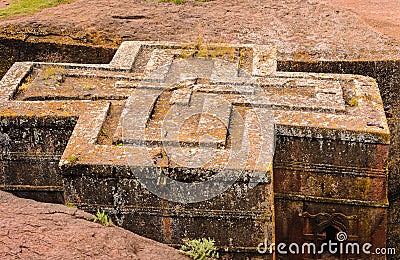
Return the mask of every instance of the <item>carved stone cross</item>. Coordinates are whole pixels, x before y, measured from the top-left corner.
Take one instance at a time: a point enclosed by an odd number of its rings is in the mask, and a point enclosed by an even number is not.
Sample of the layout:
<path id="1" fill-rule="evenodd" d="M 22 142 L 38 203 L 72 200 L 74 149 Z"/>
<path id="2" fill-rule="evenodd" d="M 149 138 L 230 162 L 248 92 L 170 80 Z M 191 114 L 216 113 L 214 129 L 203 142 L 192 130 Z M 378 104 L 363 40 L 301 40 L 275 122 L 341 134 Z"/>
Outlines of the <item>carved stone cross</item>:
<path id="1" fill-rule="evenodd" d="M 247 45 L 212 45 L 192 47 L 169 43 L 141 42 L 123 42 L 110 64 L 97 65 L 34 63 L 16 63 L 0 82 L 1 136 L 3 189 L 19 193 L 54 194 L 89 211 L 95 211 L 100 207 L 109 212 L 117 223 L 136 232 L 167 243 L 176 244 L 184 237 L 214 237 L 220 247 L 236 251 L 255 252 L 258 244 L 264 241 L 271 243 L 277 238 L 309 237 L 301 227 L 288 232 L 291 221 L 304 221 L 298 209 L 308 207 L 311 214 L 318 214 L 318 207 L 327 212 L 333 209 L 323 206 L 333 202 L 336 211 L 355 204 L 378 216 L 387 204 L 385 167 L 389 140 L 389 132 L 376 81 L 363 76 L 278 72 L 275 49 L 267 46 Z M 359 208 L 351 208 L 351 216 L 360 214 Z M 369 234 L 352 234 L 365 239 Z"/>

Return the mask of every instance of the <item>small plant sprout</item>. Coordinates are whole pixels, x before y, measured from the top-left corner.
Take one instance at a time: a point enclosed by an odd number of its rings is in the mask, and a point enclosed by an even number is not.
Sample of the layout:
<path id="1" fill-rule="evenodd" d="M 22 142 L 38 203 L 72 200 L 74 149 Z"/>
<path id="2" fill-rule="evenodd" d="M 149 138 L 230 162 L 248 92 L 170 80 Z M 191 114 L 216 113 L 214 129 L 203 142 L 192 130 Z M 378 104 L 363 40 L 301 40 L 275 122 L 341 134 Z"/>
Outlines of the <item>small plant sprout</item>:
<path id="1" fill-rule="evenodd" d="M 106 130 L 102 128 L 100 131 L 100 133 L 102 136 L 109 137 L 109 135 Z"/>
<path id="2" fill-rule="evenodd" d="M 59 74 L 63 72 L 63 70 L 62 68 L 54 67 L 47 67 L 43 72 L 42 79 L 45 80 L 52 78 Z"/>
<path id="3" fill-rule="evenodd" d="M 354 97 L 349 101 L 349 105 L 352 107 L 357 107 L 358 105 L 358 99 Z"/>
<path id="4" fill-rule="evenodd" d="M 107 227 L 110 226 L 110 222 L 108 216 L 104 211 L 104 210 L 101 212 L 98 210 L 96 213 L 95 217 L 93 221 L 93 222 L 97 222 Z"/>
<path id="5" fill-rule="evenodd" d="M 192 239 L 194 240 L 185 239 L 183 240 L 184 244 L 182 246 L 180 250 L 181 253 L 186 255 L 196 260 L 201 260 L 218 259 L 219 255 L 217 251 L 217 247 L 213 244 L 216 242 L 212 239 L 200 238 L 202 239 Z"/>
<path id="6" fill-rule="evenodd" d="M 180 58 L 184 58 L 182 59 L 191 58 L 224 58 L 230 62 L 233 62 L 235 58 L 235 49 L 228 46 L 214 46 L 211 44 L 203 44 L 201 39 L 198 42 L 194 44 L 193 48 L 187 47 L 177 56 Z"/>
<path id="7" fill-rule="evenodd" d="M 78 158 L 75 154 L 72 154 L 67 157 L 68 162 L 72 164 L 76 163 L 79 159 Z"/>
<path id="8" fill-rule="evenodd" d="M 77 206 L 75 204 L 68 202 L 64 204 L 66 205 L 65 206 L 73 208 L 77 208 Z"/>
<path id="9" fill-rule="evenodd" d="M 244 49 L 243 48 L 239 50 L 239 63 L 238 65 L 240 69 L 243 65 L 243 58 L 244 58 L 246 54 Z"/>
<path id="10" fill-rule="evenodd" d="M 30 83 L 32 81 L 31 76 L 29 76 L 25 79 L 24 83 L 23 83 L 18 87 L 17 92 L 18 93 L 22 92 L 27 90 Z"/>
<path id="11" fill-rule="evenodd" d="M 28 84 L 26 83 L 21 84 L 18 88 L 17 91 L 18 92 L 22 92 L 26 90 L 27 90 L 28 86 Z"/>

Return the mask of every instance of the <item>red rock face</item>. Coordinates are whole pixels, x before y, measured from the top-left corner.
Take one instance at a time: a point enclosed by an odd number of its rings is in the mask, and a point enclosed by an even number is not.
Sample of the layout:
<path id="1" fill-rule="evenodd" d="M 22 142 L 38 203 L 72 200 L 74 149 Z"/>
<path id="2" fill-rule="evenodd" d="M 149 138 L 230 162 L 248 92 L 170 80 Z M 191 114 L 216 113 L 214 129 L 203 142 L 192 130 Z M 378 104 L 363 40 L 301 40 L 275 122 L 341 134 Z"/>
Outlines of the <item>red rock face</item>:
<path id="1" fill-rule="evenodd" d="M 1 9 L 7 7 L 12 0 L 1 0 L 0 3 L 0 7 Z"/>
<path id="2" fill-rule="evenodd" d="M 372 27 L 377 30 L 395 39 L 400 40 L 400 4 L 396 1 L 386 0 L 382 1 L 376 0 L 366 0 L 368 1 L 360 0 L 327 0 L 323 1 L 330 4 L 341 10 L 350 10 L 358 14 L 358 16 Z"/>
<path id="3" fill-rule="evenodd" d="M 110 259 L 188 259 L 176 250 L 165 245 L 139 236 L 121 228 L 113 226 L 105 227 L 97 223 L 93 223 L 93 215 L 84 212 L 75 208 L 59 205 L 41 203 L 30 200 L 18 198 L 4 192 L 0 192 L 0 209 L 3 213 L 0 221 L 2 246 L 0 250 L 0 258 L 5 259 L 78 259 L 87 258 L 91 259 L 99 257 Z"/>

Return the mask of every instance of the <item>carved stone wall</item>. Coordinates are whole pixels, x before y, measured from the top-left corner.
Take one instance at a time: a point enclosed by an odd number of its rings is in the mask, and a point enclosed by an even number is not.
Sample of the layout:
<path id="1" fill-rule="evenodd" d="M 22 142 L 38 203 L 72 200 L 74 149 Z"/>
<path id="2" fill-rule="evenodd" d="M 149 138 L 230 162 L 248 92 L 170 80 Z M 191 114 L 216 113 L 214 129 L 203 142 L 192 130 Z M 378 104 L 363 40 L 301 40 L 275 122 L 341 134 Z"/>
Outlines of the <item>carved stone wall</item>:
<path id="1" fill-rule="evenodd" d="M 174 245 L 180 244 L 182 238 L 212 237 L 219 247 L 228 251 L 255 254 L 259 243 L 317 241 L 323 241 L 341 231 L 347 232 L 351 239 L 381 247 L 385 245 L 387 194 L 387 174 L 386 170 L 389 142 L 389 131 L 376 82 L 368 77 L 351 75 L 277 72 L 274 48 L 268 46 L 246 45 L 181 46 L 174 43 L 124 42 L 110 64 L 97 65 L 34 63 L 16 63 L 0 82 L 1 115 L 1 156 L 3 189 L 21 192 L 39 193 L 43 191 L 65 192 L 62 199 L 91 212 L 101 208 L 109 212 L 116 223 L 145 236 Z M 30 161 L 15 159 L 26 156 Z M 298 255 L 299 260 L 310 256 Z"/>

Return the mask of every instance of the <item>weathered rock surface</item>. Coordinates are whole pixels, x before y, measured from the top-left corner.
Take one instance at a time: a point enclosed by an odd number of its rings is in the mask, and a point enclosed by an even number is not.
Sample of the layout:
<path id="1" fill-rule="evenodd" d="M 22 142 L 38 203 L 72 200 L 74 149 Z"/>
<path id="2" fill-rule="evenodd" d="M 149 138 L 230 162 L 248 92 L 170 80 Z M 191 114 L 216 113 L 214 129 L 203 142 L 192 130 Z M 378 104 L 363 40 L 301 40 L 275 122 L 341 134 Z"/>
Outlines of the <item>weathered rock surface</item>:
<path id="1" fill-rule="evenodd" d="M 398 1 L 387 1 L 371 0 L 365 1 L 333 0 L 319 1 L 313 0 L 255 1 L 251 0 L 231 1 L 223 0 L 202 2 L 187 0 L 181 5 L 170 2 L 142 1 L 75 0 L 74 2 L 47 9 L 32 15 L 11 17 L 12 19 L 0 20 L 0 27 L 6 26 L 1 33 L 31 41 L 52 40 L 67 42 L 75 41 L 91 44 L 118 44 L 123 40 L 157 40 L 191 42 L 196 41 L 199 37 L 206 41 L 238 43 L 274 44 L 283 59 L 311 59 L 315 58 L 328 59 L 379 59 L 391 57 L 399 57 L 400 22 Z"/>
<path id="2" fill-rule="evenodd" d="M 68 206 L 41 203 L 31 200 L 18 198 L 8 193 L 0 192 L 0 210 L 2 214 L 0 221 L 0 259 L 90 259 L 94 258 L 109 259 L 188 259 L 176 250 L 165 245 L 137 235 L 121 228 L 113 226 L 105 227 L 100 224 L 92 222 L 94 216 L 79 210 Z"/>

